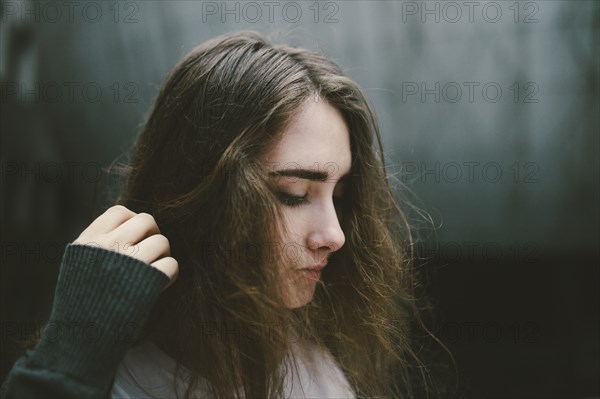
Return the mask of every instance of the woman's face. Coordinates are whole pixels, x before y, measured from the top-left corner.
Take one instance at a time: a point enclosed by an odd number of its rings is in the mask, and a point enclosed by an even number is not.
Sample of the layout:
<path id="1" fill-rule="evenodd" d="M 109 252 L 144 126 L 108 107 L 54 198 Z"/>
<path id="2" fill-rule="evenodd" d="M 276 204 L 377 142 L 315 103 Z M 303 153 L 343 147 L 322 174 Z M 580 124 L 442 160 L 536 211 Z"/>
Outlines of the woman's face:
<path id="1" fill-rule="evenodd" d="M 281 271 L 281 281 L 287 308 L 295 308 L 303 306 L 312 300 L 320 273 L 305 269 L 324 266 L 330 254 L 340 249 L 345 244 L 345 237 L 340 225 L 340 201 L 348 187 L 346 181 L 350 171 L 352 161 L 348 129 L 341 115 L 337 109 L 323 101 L 316 101 L 311 97 L 292 121 L 275 147 L 261 159 L 276 187 L 281 200 L 284 204 L 284 222 L 288 232 L 287 236 L 281 238 L 280 245 L 286 263 Z"/>

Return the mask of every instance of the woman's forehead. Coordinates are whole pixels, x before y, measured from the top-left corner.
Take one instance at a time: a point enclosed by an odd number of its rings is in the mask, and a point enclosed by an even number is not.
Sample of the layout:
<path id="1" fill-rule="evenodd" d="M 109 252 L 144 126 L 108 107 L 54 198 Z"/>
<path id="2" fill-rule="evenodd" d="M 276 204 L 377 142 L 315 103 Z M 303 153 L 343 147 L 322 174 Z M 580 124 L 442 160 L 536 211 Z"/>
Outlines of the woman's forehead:
<path id="1" fill-rule="evenodd" d="M 327 171 L 331 172 L 336 169 L 341 175 L 350 170 L 351 160 L 351 152 L 349 132 L 345 122 L 339 111 L 329 104 L 322 102 L 308 101 L 303 108 L 290 123 L 281 138 L 262 160 L 269 165 L 269 171 L 280 169 L 291 169 Z"/>

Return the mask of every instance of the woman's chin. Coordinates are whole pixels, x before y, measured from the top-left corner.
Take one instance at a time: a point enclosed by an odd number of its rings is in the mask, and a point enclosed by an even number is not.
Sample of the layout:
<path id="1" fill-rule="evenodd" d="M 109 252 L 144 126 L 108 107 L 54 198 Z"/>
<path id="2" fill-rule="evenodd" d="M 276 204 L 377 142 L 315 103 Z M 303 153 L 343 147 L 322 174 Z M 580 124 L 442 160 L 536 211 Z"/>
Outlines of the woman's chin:
<path id="1" fill-rule="evenodd" d="M 314 296 L 316 285 L 314 282 L 302 282 L 290 290 L 289 294 L 285 300 L 286 307 L 293 309 L 302 307 L 310 303 Z"/>

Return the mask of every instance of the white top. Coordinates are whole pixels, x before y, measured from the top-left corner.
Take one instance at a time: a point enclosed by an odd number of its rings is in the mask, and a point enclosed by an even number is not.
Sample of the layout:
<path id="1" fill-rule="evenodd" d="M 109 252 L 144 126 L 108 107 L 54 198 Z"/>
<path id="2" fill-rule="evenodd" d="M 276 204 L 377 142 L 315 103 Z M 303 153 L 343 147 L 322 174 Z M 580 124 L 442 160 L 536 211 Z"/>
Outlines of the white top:
<path id="1" fill-rule="evenodd" d="M 145 341 L 129 350 L 117 370 L 110 398 L 116 399 L 143 398 L 151 397 L 162 398 L 175 398 L 174 377 L 175 361 L 151 342 Z M 288 356 L 285 360 L 288 364 L 288 373 L 285 377 L 284 388 L 285 398 L 355 398 L 355 395 L 342 371 L 336 363 L 333 357 L 327 350 L 312 344 L 307 344 L 314 359 L 315 370 L 310 370 L 305 359 L 297 353 L 298 343 L 292 343 L 292 349 L 295 353 L 296 368 L 290 362 L 292 358 Z M 194 397 L 205 398 L 209 397 L 210 390 L 208 390 L 206 381 L 200 383 L 200 387 Z M 178 383 L 180 398 L 184 392 L 184 384 Z M 136 381 L 143 389 L 136 386 Z"/>

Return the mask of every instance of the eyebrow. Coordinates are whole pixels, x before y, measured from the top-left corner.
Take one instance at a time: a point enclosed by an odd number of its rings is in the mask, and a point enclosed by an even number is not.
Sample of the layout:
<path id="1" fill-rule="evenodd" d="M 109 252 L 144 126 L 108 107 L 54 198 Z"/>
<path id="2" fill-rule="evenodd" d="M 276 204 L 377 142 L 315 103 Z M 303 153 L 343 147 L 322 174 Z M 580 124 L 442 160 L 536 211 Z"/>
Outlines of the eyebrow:
<path id="1" fill-rule="evenodd" d="M 283 170 L 273 171 L 269 172 L 269 176 L 276 177 L 294 177 L 307 180 L 321 182 L 326 182 L 330 178 L 330 174 L 325 171 L 318 171 L 307 169 L 292 169 L 288 168 Z M 348 181 L 350 177 L 350 173 L 348 172 L 340 177 L 338 182 L 343 183 Z"/>

